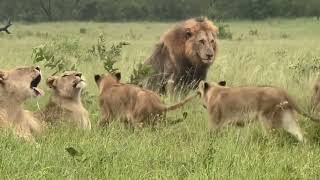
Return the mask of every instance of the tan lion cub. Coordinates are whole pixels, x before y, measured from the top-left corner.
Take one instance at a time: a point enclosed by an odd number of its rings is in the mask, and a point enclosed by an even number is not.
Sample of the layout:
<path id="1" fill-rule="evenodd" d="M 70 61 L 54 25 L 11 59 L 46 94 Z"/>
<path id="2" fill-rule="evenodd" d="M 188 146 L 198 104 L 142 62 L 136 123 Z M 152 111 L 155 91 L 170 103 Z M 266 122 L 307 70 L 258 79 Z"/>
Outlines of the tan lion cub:
<path id="1" fill-rule="evenodd" d="M 174 110 L 182 106 L 196 96 L 196 95 L 189 97 L 182 101 L 178 103 L 168 107 L 162 102 L 160 97 L 155 93 L 149 90 L 144 89 L 130 84 L 124 84 L 119 82 L 122 74 L 118 73 L 113 74 L 107 73 L 102 75 L 95 75 L 94 77 L 98 87 L 100 91 L 99 100 L 99 104 L 101 109 L 102 117 L 101 121 L 99 123 L 99 127 L 107 124 L 111 121 L 116 118 L 134 125 L 142 126 L 145 123 L 153 123 L 161 117 L 165 117 L 166 111 Z"/>
<path id="2" fill-rule="evenodd" d="M 91 129 L 91 124 L 87 110 L 83 106 L 81 100 L 81 92 L 86 85 L 85 81 L 82 77 L 82 73 L 73 71 L 68 71 L 59 76 L 52 76 L 47 79 L 47 85 L 52 89 L 53 93 L 48 104 L 46 106 L 42 111 L 38 113 L 42 118 L 44 120 L 48 122 L 54 122 L 62 120 L 70 122 L 76 125 L 81 128 L 86 129 Z"/>
<path id="3" fill-rule="evenodd" d="M 300 141 L 303 142 L 304 138 L 301 130 L 297 122 L 296 113 L 298 113 L 309 118 L 314 121 L 319 122 L 319 120 L 310 116 L 299 109 L 295 103 L 284 90 L 276 87 L 266 86 L 230 87 L 226 87 L 226 82 L 222 81 L 218 83 L 210 83 L 202 81 L 200 82 L 198 91 L 201 96 L 204 105 L 207 109 L 209 114 L 209 126 L 210 130 L 217 130 L 226 123 L 237 123 L 241 121 L 241 119 L 246 119 L 246 116 L 252 114 L 260 120 L 266 129 L 268 131 L 277 128 L 282 128 L 284 129 L 295 137 Z"/>
<path id="4" fill-rule="evenodd" d="M 0 128 L 6 128 L 10 127 L 14 128 L 17 134 L 27 140 L 34 141 L 33 134 L 41 132 L 41 125 L 36 118 L 34 118 L 32 113 L 23 109 L 23 103 L 28 99 L 32 97 L 42 96 L 44 94 L 42 90 L 37 87 L 41 80 L 41 75 L 40 68 L 31 66 L 32 67 L 21 67 L 6 71 L 0 70 Z"/>

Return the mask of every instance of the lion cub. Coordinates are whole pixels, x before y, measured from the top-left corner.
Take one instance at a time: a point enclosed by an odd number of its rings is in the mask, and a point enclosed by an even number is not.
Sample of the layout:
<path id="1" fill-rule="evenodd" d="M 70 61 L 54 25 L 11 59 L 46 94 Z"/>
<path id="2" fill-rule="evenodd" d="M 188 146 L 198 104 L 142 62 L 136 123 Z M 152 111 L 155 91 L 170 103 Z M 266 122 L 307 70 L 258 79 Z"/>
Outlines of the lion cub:
<path id="1" fill-rule="evenodd" d="M 83 106 L 81 100 L 81 92 L 86 85 L 85 81 L 82 77 L 82 73 L 73 71 L 68 71 L 59 76 L 52 76 L 48 78 L 46 82 L 48 86 L 52 89 L 53 93 L 48 104 L 47 104 L 45 108 L 38 113 L 46 122 L 55 122 L 60 120 L 64 120 L 75 124 L 79 127 L 85 129 L 91 129 L 91 124 L 87 110 Z"/>
<path id="2" fill-rule="evenodd" d="M 116 118 L 134 125 L 140 126 L 145 124 L 143 123 L 153 123 L 161 117 L 164 118 L 167 111 L 174 110 L 182 106 L 196 96 L 196 95 L 189 97 L 182 101 L 174 105 L 168 107 L 162 102 L 160 97 L 155 93 L 151 91 L 129 84 L 124 84 L 119 82 L 121 78 L 121 73 L 109 74 L 111 73 L 107 73 L 102 75 L 95 75 L 94 78 L 100 92 L 99 99 L 99 104 L 101 109 L 102 117 L 101 121 L 99 122 L 99 126 L 103 126 L 107 124 L 112 120 Z"/>
<path id="3" fill-rule="evenodd" d="M 18 136 L 25 138 L 27 140 L 34 141 L 33 134 L 41 132 L 41 125 L 38 120 L 33 117 L 32 113 L 23 109 L 23 104 L 28 98 L 41 96 L 45 93 L 41 89 L 37 88 L 37 87 L 41 80 L 41 75 L 40 68 L 31 66 L 32 67 L 21 67 L 6 71 L 0 70 L 0 127 L 5 128 L 11 127 L 14 128 Z"/>
<path id="4" fill-rule="evenodd" d="M 200 82 L 198 91 L 203 101 L 203 105 L 207 108 L 209 115 L 209 126 L 210 130 L 217 130 L 226 123 L 238 123 L 241 119 L 245 119 L 248 115 L 252 114 L 260 120 L 266 129 L 266 131 L 277 128 L 282 128 L 284 129 L 295 137 L 300 141 L 303 142 L 304 138 L 296 118 L 296 113 L 298 113 L 309 118 L 314 121 L 319 122 L 319 120 L 301 111 L 300 110 L 295 103 L 284 90 L 276 87 L 264 86 L 240 87 L 226 87 L 226 82 L 222 81 L 218 83 L 210 83 L 202 81 Z"/>

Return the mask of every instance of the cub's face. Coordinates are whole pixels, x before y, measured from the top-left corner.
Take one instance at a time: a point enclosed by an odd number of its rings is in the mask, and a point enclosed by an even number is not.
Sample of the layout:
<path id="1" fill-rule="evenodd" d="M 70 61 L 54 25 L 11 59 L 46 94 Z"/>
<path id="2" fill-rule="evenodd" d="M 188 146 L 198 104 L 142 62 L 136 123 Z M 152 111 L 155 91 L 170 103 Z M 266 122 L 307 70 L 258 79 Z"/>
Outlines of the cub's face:
<path id="1" fill-rule="evenodd" d="M 201 98 L 203 101 L 203 106 L 206 107 L 207 107 L 208 95 L 207 95 L 210 89 L 211 90 L 212 88 L 216 88 L 220 86 L 226 86 L 226 81 L 221 81 L 217 83 L 213 82 L 211 83 L 203 81 L 202 80 L 199 84 L 199 86 L 197 92 L 201 97 Z"/>
<path id="2" fill-rule="evenodd" d="M 0 71 L 0 87 L 3 93 L 9 98 L 14 98 L 17 102 L 22 102 L 29 98 L 33 97 L 42 96 L 44 93 L 41 89 L 37 88 L 37 87 L 41 80 L 41 75 L 40 68 L 38 67 L 33 66 L 29 67 L 21 67 L 17 68 L 7 71 Z"/>
<path id="3" fill-rule="evenodd" d="M 98 87 L 99 88 L 101 89 L 106 86 L 114 84 L 119 83 L 121 79 L 121 73 L 119 72 L 115 73 L 107 73 L 99 75 L 94 75 L 94 79 Z"/>
<path id="4" fill-rule="evenodd" d="M 78 97 L 83 89 L 85 88 L 86 84 L 81 72 L 69 71 L 68 71 L 58 76 L 52 76 L 47 79 L 47 85 L 53 90 L 55 94 L 61 97 L 67 98 L 71 98 Z"/>

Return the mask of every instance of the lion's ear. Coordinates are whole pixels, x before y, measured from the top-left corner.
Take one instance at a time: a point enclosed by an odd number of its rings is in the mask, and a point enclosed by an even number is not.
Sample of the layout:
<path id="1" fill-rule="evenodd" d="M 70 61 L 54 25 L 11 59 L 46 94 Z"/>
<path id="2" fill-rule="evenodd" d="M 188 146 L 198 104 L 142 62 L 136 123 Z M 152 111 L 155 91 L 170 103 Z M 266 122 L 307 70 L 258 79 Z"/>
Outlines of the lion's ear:
<path id="1" fill-rule="evenodd" d="M 121 73 L 120 72 L 116 72 L 118 73 L 114 73 L 116 74 L 114 75 L 117 79 L 119 82 L 121 79 Z"/>
<path id="2" fill-rule="evenodd" d="M 48 78 L 46 82 L 46 84 L 47 84 L 49 88 L 54 88 L 56 85 L 56 81 L 57 77 L 56 76 L 52 76 Z"/>
<path id="3" fill-rule="evenodd" d="M 96 83 L 101 79 L 101 75 L 96 74 L 95 76 L 94 74 L 94 78 Z"/>
<path id="4" fill-rule="evenodd" d="M 7 72 L 0 70 L 0 81 L 1 83 L 8 78 L 8 76 Z"/>
<path id="5" fill-rule="evenodd" d="M 218 84 L 221 86 L 226 86 L 226 81 L 220 81 Z"/>
<path id="6" fill-rule="evenodd" d="M 7 79 L 8 74 L 6 73 L 8 72 L 0 70 L 0 80 L 4 80 Z"/>
<path id="7" fill-rule="evenodd" d="M 209 83 L 205 81 L 201 81 L 199 84 L 199 89 L 201 89 L 205 92 L 209 87 Z"/>
<path id="8" fill-rule="evenodd" d="M 187 39 L 191 38 L 192 34 L 190 27 L 189 29 L 188 27 L 185 31 L 185 38 Z"/>

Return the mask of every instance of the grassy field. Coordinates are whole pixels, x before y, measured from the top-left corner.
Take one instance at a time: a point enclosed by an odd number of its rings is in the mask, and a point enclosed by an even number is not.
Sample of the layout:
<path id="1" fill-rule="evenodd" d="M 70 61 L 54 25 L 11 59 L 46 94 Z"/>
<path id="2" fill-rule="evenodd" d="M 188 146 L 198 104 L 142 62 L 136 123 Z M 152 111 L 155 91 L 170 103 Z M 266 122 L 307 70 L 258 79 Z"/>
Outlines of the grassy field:
<path id="1" fill-rule="evenodd" d="M 174 125 L 161 125 L 155 129 L 147 128 L 135 131 L 126 129 L 121 123 L 114 122 L 106 131 L 95 128 L 90 131 L 83 131 L 66 126 L 50 127 L 37 140 L 38 144 L 28 144 L 17 138 L 8 131 L 0 130 L 0 179 L 320 179 L 320 126 L 303 117 L 298 118 L 308 140 L 307 144 L 300 144 L 287 133 L 280 131 L 269 137 L 265 136 L 258 122 L 243 128 L 228 127 L 215 138 L 208 135 L 206 110 L 199 104 L 201 100 L 197 99 L 177 111 L 169 114 L 168 121 L 182 117 L 182 112 L 187 111 L 189 115 L 184 122 Z M 226 80 L 229 85 L 274 85 L 286 88 L 305 112 L 310 109 L 309 101 L 312 93 L 312 86 L 320 69 L 320 22 L 313 19 L 302 19 L 292 20 L 272 19 L 264 21 L 247 21 L 227 22 L 233 35 L 233 40 L 220 40 L 220 49 L 218 57 L 210 70 L 208 77 L 210 81 Z M 54 41 L 75 41 L 79 60 L 86 55 L 87 51 L 97 40 L 100 33 L 104 33 L 107 45 L 125 40 L 131 44 L 123 48 L 121 59 L 116 65 L 122 73 L 124 82 L 128 80 L 135 64 L 142 61 L 148 57 L 161 34 L 173 24 L 161 23 L 126 23 L 60 22 L 54 23 L 27 24 L 17 23 L 11 29 L 11 36 L 0 32 L 0 55 L 1 69 L 8 69 L 16 66 L 32 64 L 32 48 L 36 46 Z M 93 97 L 93 103 L 86 103 L 94 127 L 99 117 L 96 100 L 98 90 L 93 80 L 93 74 L 105 72 L 100 62 L 93 58 L 81 61 L 79 68 L 84 74 L 88 82 L 87 90 Z M 42 108 L 46 103 L 51 92 L 42 80 L 40 87 L 46 91 L 46 97 L 31 100 L 26 103 L 26 109 L 37 111 L 37 101 Z M 73 147 L 83 154 L 73 158 L 65 151 L 66 147 Z M 42 66 L 42 72 L 46 78 L 52 71 Z M 87 33 L 80 33 L 80 28 L 85 28 Z M 174 103 L 167 97 L 162 97 L 169 103 Z"/>

